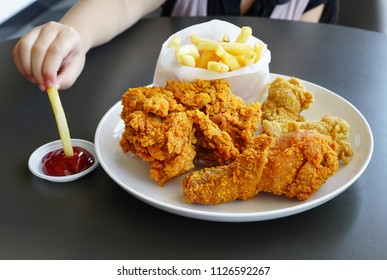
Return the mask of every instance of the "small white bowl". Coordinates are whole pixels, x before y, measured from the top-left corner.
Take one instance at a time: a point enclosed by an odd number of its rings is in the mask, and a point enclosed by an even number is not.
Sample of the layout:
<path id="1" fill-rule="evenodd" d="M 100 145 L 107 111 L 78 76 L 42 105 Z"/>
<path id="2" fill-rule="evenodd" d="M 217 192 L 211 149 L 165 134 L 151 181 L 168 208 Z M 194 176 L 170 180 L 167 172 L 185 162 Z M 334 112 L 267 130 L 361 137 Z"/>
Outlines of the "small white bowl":
<path id="1" fill-rule="evenodd" d="M 61 140 L 54 141 L 46 144 L 40 147 L 33 152 L 30 157 L 28 162 L 28 166 L 31 172 L 38 177 L 49 181 L 62 183 L 67 182 L 73 181 L 82 177 L 89 173 L 93 170 L 98 166 L 98 159 L 95 151 L 94 144 L 88 141 L 79 139 L 71 139 L 72 145 L 75 147 L 80 147 L 85 149 L 92 154 L 94 158 L 94 162 L 92 166 L 83 171 L 76 174 L 64 176 L 52 176 L 46 175 L 43 171 L 42 167 L 43 165 L 42 160 L 45 155 L 50 152 L 58 149 L 62 148 L 62 144 Z"/>

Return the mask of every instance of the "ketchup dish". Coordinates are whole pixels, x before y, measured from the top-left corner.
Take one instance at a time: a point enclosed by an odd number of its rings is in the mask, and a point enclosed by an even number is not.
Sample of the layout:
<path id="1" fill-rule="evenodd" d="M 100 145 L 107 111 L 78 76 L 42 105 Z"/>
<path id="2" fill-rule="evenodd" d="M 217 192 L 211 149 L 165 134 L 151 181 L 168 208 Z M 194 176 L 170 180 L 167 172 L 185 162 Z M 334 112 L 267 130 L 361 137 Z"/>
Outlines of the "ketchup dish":
<path id="1" fill-rule="evenodd" d="M 54 141 L 46 144 L 40 147 L 32 153 L 29 159 L 28 164 L 30 171 L 35 175 L 43 179 L 55 182 L 69 182 L 81 178 L 93 170 L 98 166 L 98 160 L 94 148 L 94 144 L 88 141 L 79 139 L 71 139 L 73 147 L 74 155 L 72 156 L 66 156 L 64 153 L 61 140 Z"/>

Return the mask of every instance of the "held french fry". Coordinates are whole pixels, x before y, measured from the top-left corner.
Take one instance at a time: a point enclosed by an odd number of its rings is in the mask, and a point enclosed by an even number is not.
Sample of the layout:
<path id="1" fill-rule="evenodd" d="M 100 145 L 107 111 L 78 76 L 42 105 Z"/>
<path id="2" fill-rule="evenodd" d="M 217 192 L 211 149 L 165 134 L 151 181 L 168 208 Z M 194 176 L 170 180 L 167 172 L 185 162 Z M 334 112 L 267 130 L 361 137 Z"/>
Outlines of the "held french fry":
<path id="1" fill-rule="evenodd" d="M 63 148 L 65 156 L 69 157 L 74 155 L 74 153 L 72 145 L 69 131 L 66 118 L 65 115 L 60 99 L 58 92 L 56 88 L 57 87 L 48 87 L 47 91 L 48 95 L 54 114 L 62 143 Z"/>

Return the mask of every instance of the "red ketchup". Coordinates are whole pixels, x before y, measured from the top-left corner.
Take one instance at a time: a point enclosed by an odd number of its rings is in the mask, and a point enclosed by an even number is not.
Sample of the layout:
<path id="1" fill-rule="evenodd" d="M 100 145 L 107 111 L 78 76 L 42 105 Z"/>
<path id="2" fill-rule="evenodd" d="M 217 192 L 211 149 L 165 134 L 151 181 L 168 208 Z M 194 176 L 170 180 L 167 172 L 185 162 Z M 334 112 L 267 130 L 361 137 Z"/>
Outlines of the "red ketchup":
<path id="1" fill-rule="evenodd" d="M 78 147 L 73 147 L 74 155 L 69 157 L 64 154 L 63 148 L 50 152 L 43 157 L 42 161 L 43 165 L 42 167 L 43 171 L 46 175 L 53 176 L 64 176 L 71 175 L 82 172 L 92 166 L 95 160 L 92 154 L 86 150 L 82 148 Z"/>

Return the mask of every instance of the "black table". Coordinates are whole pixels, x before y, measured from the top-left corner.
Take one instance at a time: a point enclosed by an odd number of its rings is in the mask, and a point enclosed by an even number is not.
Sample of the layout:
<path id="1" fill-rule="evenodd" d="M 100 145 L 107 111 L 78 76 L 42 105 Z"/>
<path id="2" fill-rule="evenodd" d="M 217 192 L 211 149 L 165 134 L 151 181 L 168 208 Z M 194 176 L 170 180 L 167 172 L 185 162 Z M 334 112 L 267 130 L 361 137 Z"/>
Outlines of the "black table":
<path id="1" fill-rule="evenodd" d="M 30 155 L 40 145 L 58 139 L 58 134 L 47 96 L 21 77 L 13 64 L 11 52 L 16 41 L 7 41 L 0 44 L 0 125 L 1 137 L 0 154 L 2 158 L 0 168 L 0 259 L 385 259 L 387 255 L 387 191 L 385 179 L 387 149 L 384 141 L 387 137 L 385 126 L 387 99 L 387 36 L 373 32 L 335 26 L 244 17 L 227 17 L 223 19 L 240 26 L 247 25 L 252 27 L 255 35 L 268 44 L 272 54 L 271 72 L 294 76 L 317 84 L 336 92 L 357 107 L 369 122 L 373 132 L 375 144 L 372 160 L 363 175 L 347 190 L 335 198 L 320 206 L 296 215 L 268 221 L 239 223 L 212 222 L 188 218 L 157 209 L 133 197 L 114 182 L 100 166 L 89 175 L 72 183 L 56 184 L 35 177 L 28 169 L 27 162 Z M 105 113 L 116 103 L 127 88 L 150 84 L 161 45 L 169 35 L 187 26 L 208 20 L 210 18 L 157 18 L 142 20 L 133 27 L 110 42 L 89 52 L 85 69 L 75 85 L 62 94 L 62 102 L 66 112 L 72 136 L 93 141 L 97 125 Z"/>

